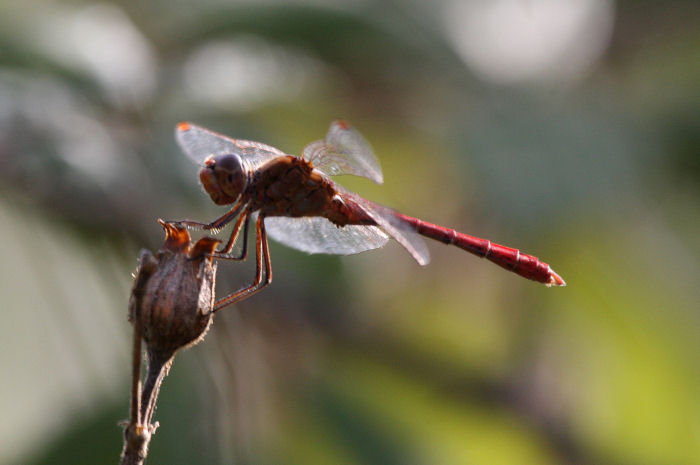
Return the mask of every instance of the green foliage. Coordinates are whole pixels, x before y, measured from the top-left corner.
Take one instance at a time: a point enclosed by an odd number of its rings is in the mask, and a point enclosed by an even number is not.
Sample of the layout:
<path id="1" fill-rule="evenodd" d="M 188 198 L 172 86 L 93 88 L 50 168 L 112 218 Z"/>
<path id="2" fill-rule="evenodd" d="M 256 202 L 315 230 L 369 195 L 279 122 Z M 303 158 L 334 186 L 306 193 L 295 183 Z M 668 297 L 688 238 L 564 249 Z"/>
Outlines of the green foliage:
<path id="1" fill-rule="evenodd" d="M 698 207 L 698 27 L 691 1 L 669 8 L 662 2 L 618 2 L 611 41 L 596 62 L 569 82 L 537 81 L 504 85 L 489 81 L 459 56 L 440 9 L 429 2 L 349 2 L 334 6 L 319 3 L 121 2 L 112 5 L 13 1 L 0 4 L 0 226 L 4 264 L 0 269 L 0 294 L 4 296 L 0 396 L 8 401 L 0 428 L 0 463 L 116 463 L 122 437 L 116 422 L 126 418 L 130 337 L 126 319 L 129 282 L 140 247 L 155 249 L 162 239 L 156 218 L 210 220 L 221 212 L 197 186 L 196 170 L 175 147 L 173 126 L 186 119 L 233 136 L 265 142 L 293 154 L 323 135 L 332 118 L 348 118 L 373 145 L 384 170 L 384 186 L 348 176 L 337 181 L 366 197 L 410 214 L 533 253 L 552 265 L 569 284 L 565 289 L 547 289 L 441 244 L 430 244 L 433 263 L 421 269 L 397 245 L 351 257 L 309 256 L 272 244 L 273 285 L 217 317 L 205 342 L 178 358 L 163 387 L 149 463 L 344 464 L 700 464 L 700 349 L 699 344 L 700 211 Z M 236 290 L 253 279 L 253 263 L 220 263 L 217 292 Z"/>

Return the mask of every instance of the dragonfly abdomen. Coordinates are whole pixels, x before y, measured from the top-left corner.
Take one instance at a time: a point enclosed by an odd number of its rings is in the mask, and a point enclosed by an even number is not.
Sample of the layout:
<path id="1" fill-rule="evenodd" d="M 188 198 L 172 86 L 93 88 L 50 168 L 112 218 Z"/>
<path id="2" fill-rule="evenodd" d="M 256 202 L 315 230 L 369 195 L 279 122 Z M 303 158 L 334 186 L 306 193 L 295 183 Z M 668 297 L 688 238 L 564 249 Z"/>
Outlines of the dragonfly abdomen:
<path id="1" fill-rule="evenodd" d="M 554 272 L 548 264 L 531 255 L 523 253 L 519 250 L 494 243 L 489 240 L 476 237 L 456 231 L 456 230 L 429 223 L 416 218 L 400 215 L 402 219 L 410 223 L 420 235 L 450 245 L 454 245 L 475 255 L 488 260 L 523 277 L 549 285 L 565 285 L 564 281 L 558 274 Z"/>

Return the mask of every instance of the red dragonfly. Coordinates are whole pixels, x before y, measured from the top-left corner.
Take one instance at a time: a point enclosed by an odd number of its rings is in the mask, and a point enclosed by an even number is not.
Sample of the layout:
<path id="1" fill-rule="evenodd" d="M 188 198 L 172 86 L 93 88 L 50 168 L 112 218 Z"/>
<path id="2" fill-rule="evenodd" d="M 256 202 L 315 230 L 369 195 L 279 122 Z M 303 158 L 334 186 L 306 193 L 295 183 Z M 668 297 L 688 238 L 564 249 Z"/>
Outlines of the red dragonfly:
<path id="1" fill-rule="evenodd" d="M 220 258 L 245 260 L 247 252 L 247 231 L 250 218 L 256 216 L 256 278 L 252 284 L 216 302 L 215 311 L 246 298 L 271 283 L 272 278 L 268 242 L 268 235 L 277 241 L 304 252 L 347 255 L 381 247 L 392 237 L 404 247 L 420 265 L 427 265 L 430 257 L 422 236 L 459 247 L 521 276 L 547 285 L 564 286 L 565 282 L 550 266 L 532 255 L 408 216 L 365 199 L 343 188 L 331 180 L 329 176 L 349 174 L 365 177 L 379 184 L 384 181 L 379 163 L 367 141 L 345 121 L 336 121 L 331 124 L 325 139 L 313 142 L 304 148 L 301 157 L 290 155 L 263 143 L 230 138 L 190 123 L 182 122 L 176 126 L 176 138 L 181 148 L 190 159 L 203 166 L 198 174 L 203 187 L 217 205 L 233 205 L 227 213 L 209 224 L 186 220 L 176 222 L 190 227 L 217 231 L 236 219 L 230 238 L 215 255 Z M 237 255 L 230 254 L 242 229 L 243 235 L 241 252 Z"/>

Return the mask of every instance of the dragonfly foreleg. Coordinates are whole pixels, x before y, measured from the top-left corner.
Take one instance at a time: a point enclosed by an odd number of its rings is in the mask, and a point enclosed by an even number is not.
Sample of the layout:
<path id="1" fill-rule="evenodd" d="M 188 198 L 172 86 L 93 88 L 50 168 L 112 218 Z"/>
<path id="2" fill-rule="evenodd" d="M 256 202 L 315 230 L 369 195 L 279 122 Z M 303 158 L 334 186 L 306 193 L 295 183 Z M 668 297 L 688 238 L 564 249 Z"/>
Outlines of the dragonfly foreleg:
<path id="1" fill-rule="evenodd" d="M 210 230 L 214 232 L 218 232 L 236 217 L 243 209 L 246 206 L 243 201 L 238 201 L 227 213 L 210 223 L 203 223 L 190 220 L 173 220 L 165 221 L 168 223 L 182 225 L 190 228 L 206 230 Z"/>
<path id="2" fill-rule="evenodd" d="M 269 246 L 264 224 L 264 215 L 259 215 L 256 224 L 256 278 L 253 284 L 215 302 L 214 307 L 214 313 L 227 306 L 240 301 L 252 295 L 271 283 L 272 277 L 271 265 L 269 251 Z"/>

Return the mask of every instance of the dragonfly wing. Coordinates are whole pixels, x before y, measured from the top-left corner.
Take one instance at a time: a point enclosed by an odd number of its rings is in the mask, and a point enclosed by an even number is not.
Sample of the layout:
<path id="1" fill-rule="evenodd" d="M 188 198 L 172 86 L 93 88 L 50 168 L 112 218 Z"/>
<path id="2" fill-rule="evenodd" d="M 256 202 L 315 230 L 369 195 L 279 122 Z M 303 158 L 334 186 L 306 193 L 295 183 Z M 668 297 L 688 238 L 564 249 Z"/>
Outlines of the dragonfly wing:
<path id="1" fill-rule="evenodd" d="M 344 121 L 338 120 L 331 124 L 325 139 L 313 142 L 306 146 L 303 151 L 303 158 L 312 162 L 316 169 L 328 175 L 335 175 L 350 174 L 365 177 L 380 185 L 384 181 L 380 165 L 371 147 L 361 134 Z"/>
<path id="2" fill-rule="evenodd" d="M 347 225 L 343 227 L 339 227 L 322 217 L 303 217 L 299 218 L 285 217 L 265 217 L 265 224 L 266 230 L 271 238 L 292 248 L 313 254 L 317 253 L 346 255 L 353 254 L 381 247 L 388 241 L 388 236 L 379 228 L 375 226 L 357 225 Z"/>
<path id="3" fill-rule="evenodd" d="M 236 154 L 250 163 L 253 168 L 272 159 L 286 155 L 285 153 L 271 146 L 257 142 L 231 138 L 191 123 L 181 122 L 176 127 L 175 135 L 178 143 L 185 154 L 194 162 L 201 165 L 208 157 L 229 154 Z"/>
<path id="4" fill-rule="evenodd" d="M 398 242 L 407 250 L 420 265 L 427 265 L 430 260 L 430 254 L 425 242 L 412 225 L 402 220 L 393 209 L 371 202 L 342 188 L 342 195 L 345 200 L 353 203 L 364 210 L 368 216 L 374 220 L 381 228 Z"/>

